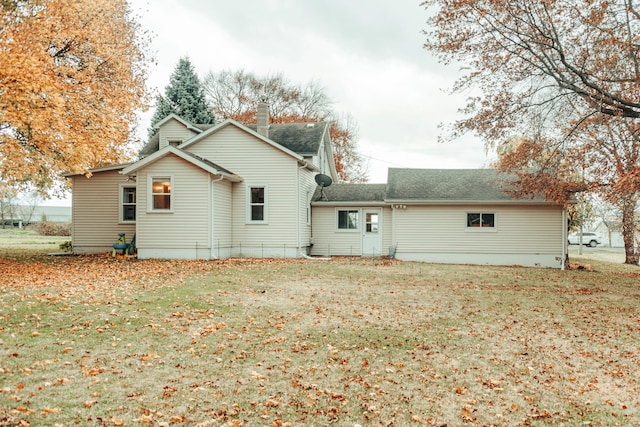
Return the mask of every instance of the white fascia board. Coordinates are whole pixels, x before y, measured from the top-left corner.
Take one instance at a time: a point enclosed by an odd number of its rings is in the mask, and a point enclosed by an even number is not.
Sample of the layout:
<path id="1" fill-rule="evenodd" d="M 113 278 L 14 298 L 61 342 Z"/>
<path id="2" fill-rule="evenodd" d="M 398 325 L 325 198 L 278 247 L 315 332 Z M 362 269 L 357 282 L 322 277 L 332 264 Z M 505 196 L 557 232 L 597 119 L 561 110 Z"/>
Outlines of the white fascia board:
<path id="1" fill-rule="evenodd" d="M 161 159 L 170 154 L 172 154 L 214 175 L 218 175 L 235 182 L 243 181 L 241 177 L 223 172 L 216 169 L 210 165 L 195 158 L 179 149 L 172 146 L 168 146 L 123 169 L 121 173 L 125 175 L 130 175 L 152 163 Z"/>

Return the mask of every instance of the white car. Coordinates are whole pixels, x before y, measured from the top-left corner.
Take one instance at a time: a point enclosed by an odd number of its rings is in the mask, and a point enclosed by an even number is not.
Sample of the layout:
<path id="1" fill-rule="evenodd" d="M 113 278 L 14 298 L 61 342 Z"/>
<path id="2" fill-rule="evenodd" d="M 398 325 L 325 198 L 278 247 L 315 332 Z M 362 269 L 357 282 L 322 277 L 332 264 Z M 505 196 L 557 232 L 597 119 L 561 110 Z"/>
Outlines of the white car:
<path id="1" fill-rule="evenodd" d="M 595 233 L 591 232 L 582 232 L 582 244 L 590 247 L 594 247 L 601 243 L 601 237 Z M 580 233 L 571 233 L 568 237 L 568 243 L 571 245 L 576 245 L 580 244 Z"/>

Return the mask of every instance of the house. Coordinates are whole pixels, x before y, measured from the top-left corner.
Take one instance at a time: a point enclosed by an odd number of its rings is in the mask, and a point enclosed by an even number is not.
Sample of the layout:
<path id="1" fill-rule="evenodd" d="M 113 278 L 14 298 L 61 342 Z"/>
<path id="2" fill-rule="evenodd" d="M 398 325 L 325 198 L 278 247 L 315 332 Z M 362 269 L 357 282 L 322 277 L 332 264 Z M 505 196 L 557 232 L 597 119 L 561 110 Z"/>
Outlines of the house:
<path id="1" fill-rule="evenodd" d="M 258 124 L 250 127 L 229 119 L 215 125 L 194 125 L 173 114 L 156 124 L 158 132 L 141 151 L 141 158 L 133 163 L 108 166 L 93 170 L 91 176 L 67 175 L 72 181 L 73 251 L 82 254 L 109 251 L 121 232 L 130 238 L 135 234 L 139 258 L 210 259 L 236 257 L 303 257 L 316 255 L 385 256 L 391 254 L 402 260 L 438 262 L 563 267 L 566 250 L 566 215 L 562 206 L 539 199 L 515 200 L 505 193 L 494 170 L 442 170 L 390 169 L 387 184 L 338 184 L 319 186 L 314 179 L 318 176 L 337 182 L 328 123 L 269 124 L 267 104 L 258 106 Z"/>

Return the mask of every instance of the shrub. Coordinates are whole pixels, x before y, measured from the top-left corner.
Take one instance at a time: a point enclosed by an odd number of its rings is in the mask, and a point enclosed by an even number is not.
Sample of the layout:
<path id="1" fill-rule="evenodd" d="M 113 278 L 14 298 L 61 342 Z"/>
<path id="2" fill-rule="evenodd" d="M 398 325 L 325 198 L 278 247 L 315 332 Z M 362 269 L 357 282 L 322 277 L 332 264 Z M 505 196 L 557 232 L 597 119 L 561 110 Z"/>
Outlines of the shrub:
<path id="1" fill-rule="evenodd" d="M 60 244 L 59 243 L 59 247 L 62 251 L 67 252 L 71 252 L 72 250 L 72 241 L 66 241 Z"/>
<path id="2" fill-rule="evenodd" d="M 55 223 L 47 221 L 41 221 L 37 226 L 38 231 L 40 235 L 47 236 L 71 236 L 71 223 Z"/>

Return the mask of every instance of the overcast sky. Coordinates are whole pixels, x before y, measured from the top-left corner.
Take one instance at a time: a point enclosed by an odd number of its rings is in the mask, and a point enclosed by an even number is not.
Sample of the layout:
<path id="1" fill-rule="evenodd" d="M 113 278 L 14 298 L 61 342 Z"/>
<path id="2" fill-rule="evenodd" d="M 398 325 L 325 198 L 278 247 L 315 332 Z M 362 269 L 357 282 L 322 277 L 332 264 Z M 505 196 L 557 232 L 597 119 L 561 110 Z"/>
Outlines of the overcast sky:
<path id="1" fill-rule="evenodd" d="M 313 80 L 325 88 L 337 111 L 352 114 L 359 126 L 359 151 L 368 159 L 370 182 L 386 182 L 387 167 L 444 168 L 481 168 L 489 162 L 481 142 L 471 137 L 450 143 L 438 143 L 439 124 L 453 122 L 458 116 L 457 110 L 464 105 L 464 96 L 448 96 L 457 68 L 442 65 L 422 48 L 427 12 L 419 6 L 419 0 L 181 0 L 130 0 L 133 11 L 141 15 L 141 24 L 154 35 L 152 49 L 157 61 L 151 72 L 149 83 L 156 91 L 163 92 L 178 61 L 183 56 L 188 56 L 202 79 L 208 71 L 235 70 L 243 69 L 261 75 L 280 72 L 290 81 L 303 84 Z M 146 131 L 151 112 L 142 119 L 141 128 Z"/>

